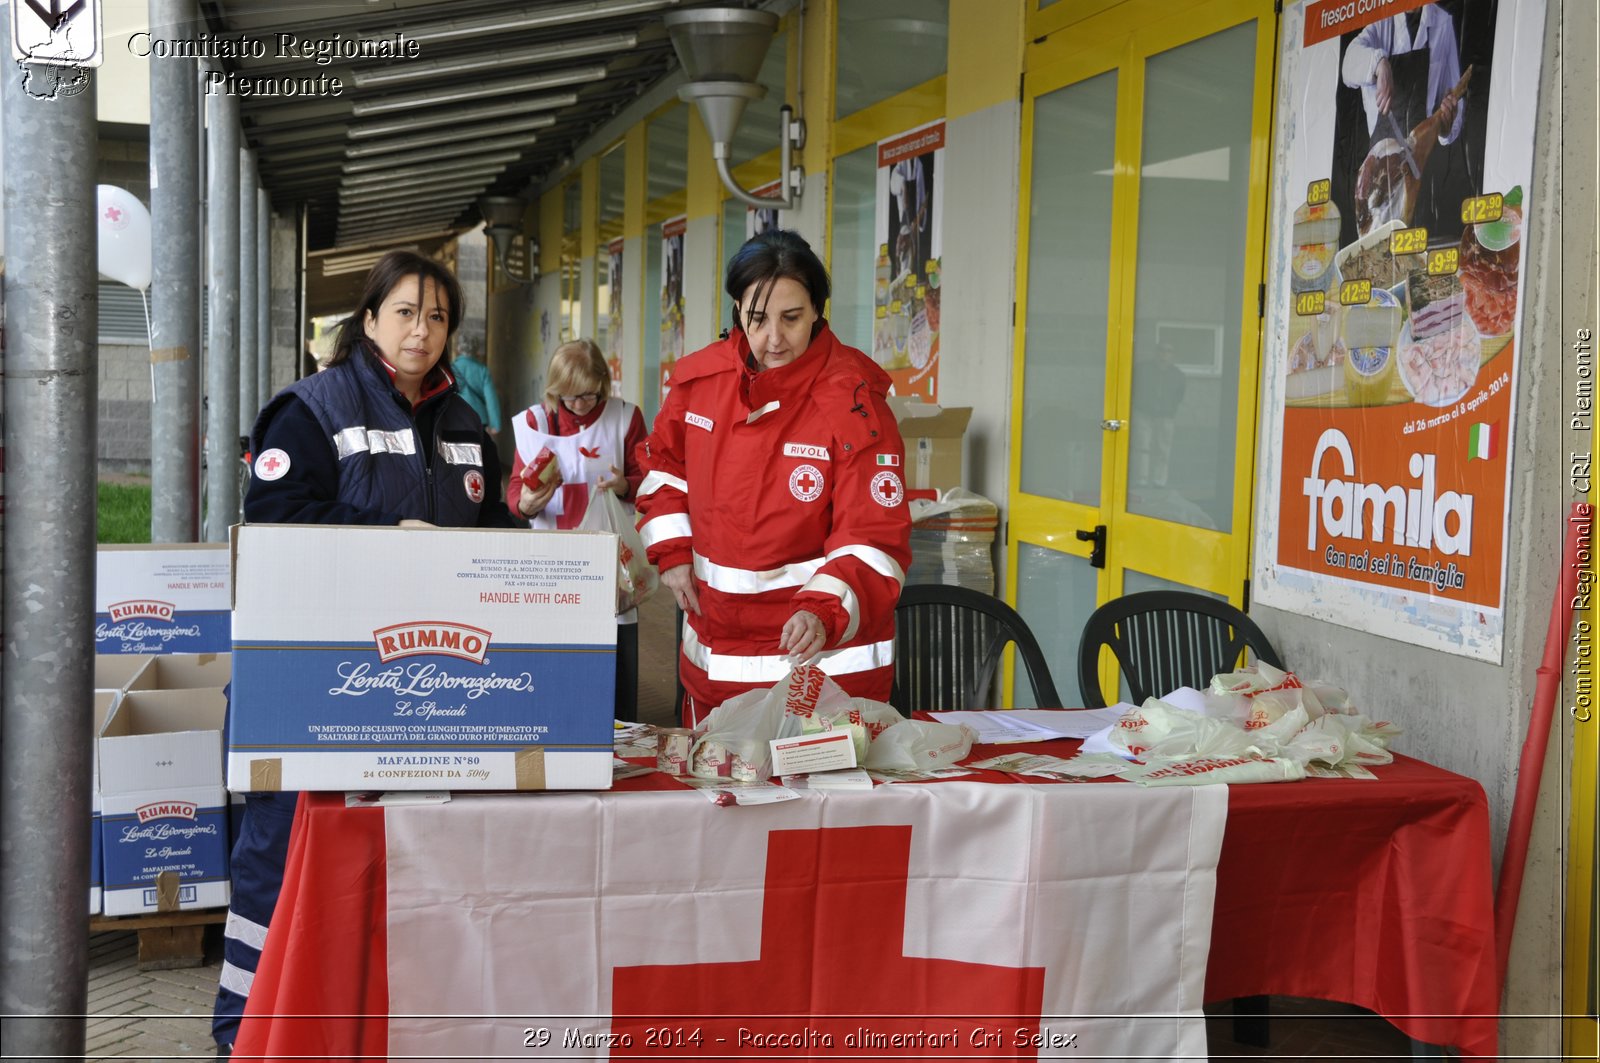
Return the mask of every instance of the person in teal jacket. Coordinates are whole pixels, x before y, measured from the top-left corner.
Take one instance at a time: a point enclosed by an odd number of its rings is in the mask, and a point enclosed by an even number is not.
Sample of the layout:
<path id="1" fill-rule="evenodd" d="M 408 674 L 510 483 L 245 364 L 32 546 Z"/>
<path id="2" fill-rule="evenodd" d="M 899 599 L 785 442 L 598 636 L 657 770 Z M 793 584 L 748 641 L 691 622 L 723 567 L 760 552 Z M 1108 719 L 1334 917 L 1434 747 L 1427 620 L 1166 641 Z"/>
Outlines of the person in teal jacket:
<path id="1" fill-rule="evenodd" d="M 476 411 L 490 435 L 497 435 L 501 427 L 500 402 L 489 371 L 477 349 L 473 349 L 457 355 L 452 364 L 458 394 Z"/>

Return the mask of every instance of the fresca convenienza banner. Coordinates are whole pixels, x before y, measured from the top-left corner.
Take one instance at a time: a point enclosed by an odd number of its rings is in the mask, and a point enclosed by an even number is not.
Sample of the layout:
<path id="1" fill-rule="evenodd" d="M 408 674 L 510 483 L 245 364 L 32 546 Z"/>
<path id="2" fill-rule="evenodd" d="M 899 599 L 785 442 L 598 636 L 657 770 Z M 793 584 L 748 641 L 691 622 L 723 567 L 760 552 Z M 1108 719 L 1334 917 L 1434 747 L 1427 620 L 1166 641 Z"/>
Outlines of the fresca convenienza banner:
<path id="1" fill-rule="evenodd" d="M 1264 355 L 1265 439 L 1257 598 L 1264 603 L 1420 645 L 1497 663 L 1501 658 L 1507 510 L 1514 422 L 1523 259 L 1545 0 L 1318 0 L 1288 14 L 1279 98 L 1278 172 L 1268 284 L 1272 297 Z"/>

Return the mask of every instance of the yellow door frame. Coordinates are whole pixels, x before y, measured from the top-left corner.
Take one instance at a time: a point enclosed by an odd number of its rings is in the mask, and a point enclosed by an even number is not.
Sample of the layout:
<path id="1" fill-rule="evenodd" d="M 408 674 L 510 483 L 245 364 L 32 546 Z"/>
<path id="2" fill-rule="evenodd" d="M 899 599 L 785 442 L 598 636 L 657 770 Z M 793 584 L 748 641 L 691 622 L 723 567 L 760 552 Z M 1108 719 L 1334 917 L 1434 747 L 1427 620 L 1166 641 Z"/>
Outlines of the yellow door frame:
<path id="1" fill-rule="evenodd" d="M 1131 0 L 1091 18 L 1075 21 L 1073 32 L 1029 46 L 1023 85 L 1021 172 L 1017 258 L 1017 309 L 1014 333 L 1010 496 L 1013 532 L 1007 545 L 1007 600 L 1016 602 L 1019 548 L 1024 542 L 1087 558 L 1090 548 L 1076 539 L 1076 532 L 1105 524 L 1109 545 L 1105 568 L 1097 575 L 1097 602 L 1121 595 L 1128 558 L 1150 575 L 1215 591 L 1241 606 L 1250 563 L 1257 403 L 1261 357 L 1262 324 L 1256 286 L 1264 279 L 1277 20 L 1271 0 L 1202 0 L 1193 4 Z M 1222 533 L 1144 517 L 1127 511 L 1127 442 L 1114 435 L 1102 449 L 1100 504 L 1092 506 L 1023 493 L 1021 485 L 1022 423 L 1028 289 L 1029 218 L 1032 190 L 1034 106 L 1038 97 L 1115 69 L 1117 86 L 1106 362 L 1105 417 L 1128 422 L 1133 368 L 1131 346 L 1136 314 L 1138 223 L 1146 60 L 1151 56 L 1252 20 L 1257 24 L 1249 158 L 1249 191 L 1239 321 L 1238 419 L 1234 444 L 1235 489 L 1231 531 Z M 1114 689 L 1117 665 L 1107 657 L 1102 663 L 1102 683 Z M 1005 676 L 1005 700 L 1012 700 L 1013 672 L 1009 661 Z"/>

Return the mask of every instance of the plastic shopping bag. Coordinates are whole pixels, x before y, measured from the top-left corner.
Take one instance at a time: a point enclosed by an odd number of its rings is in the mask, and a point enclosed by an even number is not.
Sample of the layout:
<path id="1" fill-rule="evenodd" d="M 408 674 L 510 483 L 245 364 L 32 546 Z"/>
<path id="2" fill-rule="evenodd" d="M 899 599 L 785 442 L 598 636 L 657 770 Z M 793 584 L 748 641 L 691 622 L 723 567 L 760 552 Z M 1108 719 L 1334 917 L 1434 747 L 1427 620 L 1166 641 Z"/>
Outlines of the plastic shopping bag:
<path id="1" fill-rule="evenodd" d="M 644 545 L 627 506 L 610 490 L 596 490 L 577 529 L 610 532 L 618 536 L 619 557 L 616 612 L 620 614 L 636 607 L 650 596 L 659 585 L 659 574 L 647 558 Z"/>
<path id="2" fill-rule="evenodd" d="M 949 767 L 969 755 L 976 736 L 969 726 L 901 719 L 880 733 L 872 743 L 866 758 L 865 767 L 875 770 L 921 771 Z"/>

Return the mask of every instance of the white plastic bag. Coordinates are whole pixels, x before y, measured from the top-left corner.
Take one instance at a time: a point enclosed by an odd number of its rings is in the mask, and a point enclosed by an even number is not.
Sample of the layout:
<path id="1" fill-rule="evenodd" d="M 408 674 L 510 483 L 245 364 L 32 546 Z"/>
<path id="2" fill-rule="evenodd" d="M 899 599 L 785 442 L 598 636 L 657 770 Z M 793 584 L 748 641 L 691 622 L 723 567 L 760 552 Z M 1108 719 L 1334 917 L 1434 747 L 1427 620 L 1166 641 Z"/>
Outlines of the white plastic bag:
<path id="1" fill-rule="evenodd" d="M 866 768 L 874 770 L 926 770 L 948 767 L 967 757 L 976 738 L 974 731 L 968 726 L 902 719 L 878 734 L 871 744 L 867 755 Z"/>
<path id="2" fill-rule="evenodd" d="M 650 596 L 659 584 L 659 576 L 655 567 L 648 561 L 644 545 L 628 509 L 611 490 L 592 490 L 592 498 L 577 529 L 608 532 L 617 534 L 619 552 L 616 613 L 620 614 L 636 607 Z"/>

